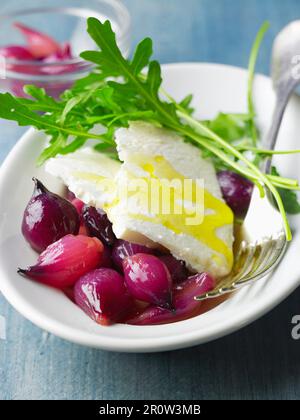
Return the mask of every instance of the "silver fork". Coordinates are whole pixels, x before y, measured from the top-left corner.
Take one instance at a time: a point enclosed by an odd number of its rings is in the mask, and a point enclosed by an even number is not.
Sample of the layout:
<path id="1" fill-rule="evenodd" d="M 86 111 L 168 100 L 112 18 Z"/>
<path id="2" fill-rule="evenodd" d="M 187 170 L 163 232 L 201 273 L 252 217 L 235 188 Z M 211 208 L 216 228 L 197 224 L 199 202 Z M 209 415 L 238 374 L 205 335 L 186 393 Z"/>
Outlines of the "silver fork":
<path id="1" fill-rule="evenodd" d="M 219 281 L 215 289 L 208 293 L 195 299 L 200 300 L 212 298 L 229 293 L 263 278 L 275 269 L 283 257 L 287 246 L 286 238 L 280 213 L 272 203 L 268 194 L 262 199 L 257 188 L 255 189 L 247 215 L 240 229 L 236 232 L 234 248 L 234 266 L 231 274 Z M 300 20 L 293 22 L 283 29 L 277 37 L 274 43 L 272 59 L 272 77 L 277 99 L 270 130 L 265 141 L 264 148 L 274 150 L 285 110 L 291 96 L 300 82 Z M 269 173 L 271 166 L 271 159 L 268 159 L 264 165 L 264 172 Z"/>

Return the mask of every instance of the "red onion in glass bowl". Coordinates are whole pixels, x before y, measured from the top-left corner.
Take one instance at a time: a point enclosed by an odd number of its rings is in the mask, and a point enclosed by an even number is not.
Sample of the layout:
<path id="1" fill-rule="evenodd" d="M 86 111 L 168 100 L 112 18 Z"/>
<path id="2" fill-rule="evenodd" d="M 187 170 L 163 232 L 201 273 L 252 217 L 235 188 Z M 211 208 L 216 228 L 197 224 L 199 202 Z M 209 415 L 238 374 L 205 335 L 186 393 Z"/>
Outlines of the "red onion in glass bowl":
<path id="1" fill-rule="evenodd" d="M 18 45 L 7 45 L 9 46 L 1 47 L 0 50 L 0 56 L 6 58 L 11 59 L 28 61 L 29 60 L 34 60 L 34 58 L 28 48 Z"/>
<path id="2" fill-rule="evenodd" d="M 63 74 L 74 70 L 71 65 L 58 64 L 73 59 L 70 43 L 66 43 L 61 45 L 51 37 L 44 33 L 36 30 L 16 21 L 13 26 L 21 32 L 27 42 L 26 47 L 19 45 L 5 46 L 0 49 L 0 56 L 5 57 L 6 72 L 20 73 L 28 75 L 39 76 L 44 74 L 49 76 Z M 16 79 L 10 86 L 13 93 L 19 96 L 25 96 L 24 89 L 25 83 L 17 76 Z M 42 88 L 38 83 L 34 83 Z M 56 97 L 59 95 L 51 95 Z"/>
<path id="3" fill-rule="evenodd" d="M 58 61 L 72 59 L 72 54 L 71 45 L 68 43 L 64 43 L 66 44 L 61 45 L 59 50 L 43 59 L 44 64 L 45 63 L 49 62 L 50 63 Z"/>
<path id="4" fill-rule="evenodd" d="M 19 22 L 15 22 L 14 27 L 18 29 L 23 35 L 27 41 L 27 47 L 33 57 L 38 60 L 57 54 L 61 50 L 61 46 L 51 37 L 41 32 L 27 26 Z"/>
<path id="5" fill-rule="evenodd" d="M 24 92 L 24 85 L 34 85 L 44 89 L 51 96 L 57 99 L 67 89 L 71 88 L 75 82 L 91 72 L 94 65 L 80 58 L 80 53 L 87 50 L 92 50 L 94 46 L 92 39 L 86 34 L 86 19 L 90 16 L 94 16 L 104 20 L 109 19 L 114 25 L 117 35 L 117 40 L 120 47 L 125 56 L 129 56 L 130 44 L 130 16 L 126 8 L 121 2 L 102 0 L 89 0 L 88 4 L 81 4 L 74 7 L 74 0 L 64 0 L 63 5 L 60 0 L 43 0 L 39 6 L 29 10 L 24 6 L 18 10 L 7 11 L 1 16 L 0 37 L 1 47 L 6 47 L 5 40 L 9 40 L 9 44 L 13 46 L 24 46 L 30 52 L 31 56 L 20 55 L 16 57 L 5 58 L 4 63 L 5 78 L 0 80 L 1 90 L 10 92 L 19 97 L 29 97 Z M 25 37 L 25 42 L 21 37 Z"/>
<path id="6" fill-rule="evenodd" d="M 22 231 L 24 238 L 28 241 L 32 248 L 38 252 L 42 252 L 50 245 L 68 234 L 78 234 L 80 225 L 80 219 L 76 209 L 69 201 L 51 192 L 38 180 L 34 178 L 35 187 L 33 195 L 26 208 L 24 213 L 22 225 Z"/>

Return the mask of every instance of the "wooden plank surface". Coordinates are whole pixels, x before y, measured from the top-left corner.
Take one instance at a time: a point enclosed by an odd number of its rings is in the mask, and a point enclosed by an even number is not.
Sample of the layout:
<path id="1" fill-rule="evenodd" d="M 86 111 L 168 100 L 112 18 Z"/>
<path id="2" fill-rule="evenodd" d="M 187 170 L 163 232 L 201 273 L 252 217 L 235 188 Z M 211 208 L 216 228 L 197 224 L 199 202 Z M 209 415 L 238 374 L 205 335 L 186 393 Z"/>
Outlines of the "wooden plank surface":
<path id="1" fill-rule="evenodd" d="M 0 399 L 203 399 L 300 399 L 300 369 L 299 358 L 300 342 L 291 339 L 291 319 L 296 314 L 300 314 L 300 289 L 271 313 L 252 325 L 230 336 L 209 344 L 186 350 L 154 355 L 126 355 L 93 350 L 68 343 L 42 331 L 24 319 L 0 296 L 0 326 L 6 320 L 6 340 L 0 339 Z M 133 39 L 137 40 L 146 35 L 154 38 L 156 57 L 163 62 L 194 61 L 221 62 L 245 67 L 252 39 L 263 20 L 270 20 L 272 27 L 268 35 L 259 64 L 259 70 L 268 74 L 270 49 L 274 35 L 289 21 L 298 18 L 300 14 L 300 4 L 297 0 L 187 0 L 125 0 L 133 16 Z M 23 131 L 10 123 L 0 122 L 0 160 L 2 161 Z M 19 1 L 14 0 L 1 0 L 0 13 Z M 30 6 L 33 2 L 29 1 L 22 3 Z M 288 281 L 288 273 L 281 281 Z"/>

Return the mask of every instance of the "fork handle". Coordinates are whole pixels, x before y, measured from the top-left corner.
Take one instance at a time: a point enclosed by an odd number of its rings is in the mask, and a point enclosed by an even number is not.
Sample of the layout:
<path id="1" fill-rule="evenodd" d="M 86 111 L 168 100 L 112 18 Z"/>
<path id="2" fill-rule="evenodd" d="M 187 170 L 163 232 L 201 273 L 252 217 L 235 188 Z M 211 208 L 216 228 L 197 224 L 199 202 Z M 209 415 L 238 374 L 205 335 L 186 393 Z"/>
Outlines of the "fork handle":
<path id="1" fill-rule="evenodd" d="M 274 150 L 275 148 L 279 132 L 284 115 L 287 105 L 292 94 L 295 89 L 296 85 L 295 81 L 293 81 L 288 83 L 281 89 L 277 92 L 276 103 L 275 108 L 273 113 L 272 122 L 270 129 L 266 138 L 264 142 L 264 147 L 268 150 Z M 266 173 L 270 173 L 272 161 L 272 157 L 270 157 L 264 162 L 262 170 Z"/>

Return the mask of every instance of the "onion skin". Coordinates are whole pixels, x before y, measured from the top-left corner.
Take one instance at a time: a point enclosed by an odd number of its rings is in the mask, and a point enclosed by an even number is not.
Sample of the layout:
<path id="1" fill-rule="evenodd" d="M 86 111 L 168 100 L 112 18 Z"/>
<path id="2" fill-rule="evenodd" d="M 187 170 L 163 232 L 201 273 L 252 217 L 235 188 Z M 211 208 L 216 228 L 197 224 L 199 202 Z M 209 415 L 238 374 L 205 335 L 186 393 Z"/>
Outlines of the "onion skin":
<path id="1" fill-rule="evenodd" d="M 187 279 L 189 275 L 185 262 L 181 260 L 177 260 L 176 258 L 171 255 L 164 255 L 159 257 L 159 258 L 166 266 L 171 275 L 173 283 L 176 284 L 176 283 L 180 283 Z"/>
<path id="2" fill-rule="evenodd" d="M 103 210 L 97 209 L 94 207 L 84 206 L 82 213 L 83 218 L 87 231 L 90 236 L 96 237 L 102 241 L 102 242 L 108 246 L 113 246 L 115 242 L 116 238 L 113 232 L 112 225 L 108 218 L 106 213 Z"/>
<path id="3" fill-rule="evenodd" d="M 71 202 L 77 198 L 73 192 L 68 189 L 67 188 L 65 198 L 69 201 Z"/>
<path id="4" fill-rule="evenodd" d="M 62 62 L 73 58 L 70 44 L 66 43 L 65 45 L 61 46 L 60 50 L 44 58 L 42 62 L 46 65 L 41 67 L 42 73 L 46 74 L 51 75 L 63 74 L 73 72 L 76 68 L 76 64 L 64 64 L 66 63 L 59 64 Z"/>
<path id="5" fill-rule="evenodd" d="M 61 46 L 59 50 L 43 59 L 43 62 L 48 63 L 58 62 L 72 59 L 71 45 L 69 43 L 65 43 L 65 44 Z"/>
<path id="6" fill-rule="evenodd" d="M 170 309 L 172 306 L 172 281 L 171 276 L 166 266 L 160 259 L 155 256 L 147 254 L 137 254 L 127 258 L 123 262 L 123 266 L 125 278 L 125 281 L 130 292 L 135 299 L 153 304 L 161 307 Z"/>
<path id="7" fill-rule="evenodd" d="M 101 268 L 113 268 L 112 253 L 112 252 L 111 248 L 106 245 L 104 245 L 103 255 L 102 257 L 101 264 Z"/>
<path id="8" fill-rule="evenodd" d="M 73 302 L 73 303 L 77 303 L 75 302 L 74 291 L 74 287 L 68 287 L 64 289 L 63 292 L 67 298 Z"/>
<path id="9" fill-rule="evenodd" d="M 82 217 L 82 212 L 84 207 L 84 203 L 81 200 L 77 198 L 76 198 L 71 201 L 72 204 L 76 209 L 80 218 Z"/>
<path id="10" fill-rule="evenodd" d="M 178 322 L 191 318 L 200 314 L 201 312 L 201 302 L 195 300 L 194 297 L 208 292 L 214 288 L 215 284 L 215 280 L 207 273 L 203 273 L 190 277 L 182 284 L 174 286 L 173 293 L 173 302 L 174 310 L 172 311 L 156 306 L 151 306 L 135 317 L 127 320 L 126 324 L 142 326 L 151 325 L 158 325 Z"/>
<path id="11" fill-rule="evenodd" d="M 249 208 L 254 186 L 252 182 L 236 173 L 229 171 L 222 171 L 218 173 L 218 179 L 222 192 L 224 198 L 227 204 L 231 209 L 236 217 L 244 218 Z"/>
<path id="12" fill-rule="evenodd" d="M 56 53 L 60 51 L 61 47 L 54 39 L 47 35 L 35 30 L 28 27 L 21 23 L 17 22 L 13 25 L 23 34 L 27 41 L 29 51 L 35 59 L 42 59 Z"/>
<path id="13" fill-rule="evenodd" d="M 84 224 L 81 224 L 80 227 L 79 232 L 78 234 L 80 235 L 89 236 L 89 235 Z"/>
<path id="14" fill-rule="evenodd" d="M 106 326 L 112 323 L 120 322 L 126 314 L 130 311 L 134 304 L 134 302 L 127 289 L 122 276 L 116 271 L 110 269 L 100 268 L 102 269 L 95 270 L 80 278 L 76 284 L 74 290 L 75 302 L 89 317 L 99 324 Z"/>
<path id="15" fill-rule="evenodd" d="M 48 246 L 69 234 L 78 234 L 80 225 L 80 221 L 79 216 L 75 208 L 70 202 L 51 192 L 38 180 L 34 178 L 35 186 L 34 193 L 25 210 L 22 225 L 22 232 L 24 237 L 29 243 L 33 249 L 40 253 L 44 251 Z"/>
<path id="16" fill-rule="evenodd" d="M 99 266 L 101 262 L 103 251 L 103 244 L 96 238 L 90 238 L 86 236 L 78 236 L 68 235 L 48 247 L 39 257 L 36 265 L 25 269 L 18 269 L 19 273 L 33 280 L 62 290 L 74 285 L 79 278 Z"/>
<path id="17" fill-rule="evenodd" d="M 113 249 L 112 254 L 112 258 L 115 265 L 115 266 L 121 270 L 123 270 L 123 262 L 126 258 L 134 255 L 140 253 L 146 254 L 150 254 L 151 255 L 155 253 L 155 250 L 142 245 L 137 244 L 123 240 L 117 240 Z"/>
<path id="18" fill-rule="evenodd" d="M 0 57 L 3 57 L 8 60 L 14 60 L 17 62 L 13 64 L 5 61 L 5 66 L 7 70 L 12 71 L 16 73 L 36 74 L 40 74 L 40 70 L 35 66 L 29 63 L 36 60 L 35 59 L 30 52 L 26 47 L 14 45 L 4 47 L 0 48 Z M 19 96 L 24 97 L 24 92 L 23 90 L 24 86 L 24 82 L 16 80 L 9 80 L 10 89 L 14 92 L 20 93 Z"/>
<path id="19" fill-rule="evenodd" d="M 10 59 L 21 60 L 25 60 L 27 61 L 34 60 L 34 57 L 31 53 L 26 47 L 15 45 L 8 45 L 8 46 L 0 48 L 0 56 Z"/>
<path id="20" fill-rule="evenodd" d="M 79 234 L 81 235 L 90 236 L 86 228 L 83 218 L 83 209 L 85 205 L 80 199 L 76 198 L 74 198 L 71 202 L 76 209 L 78 213 L 80 222 Z"/>

